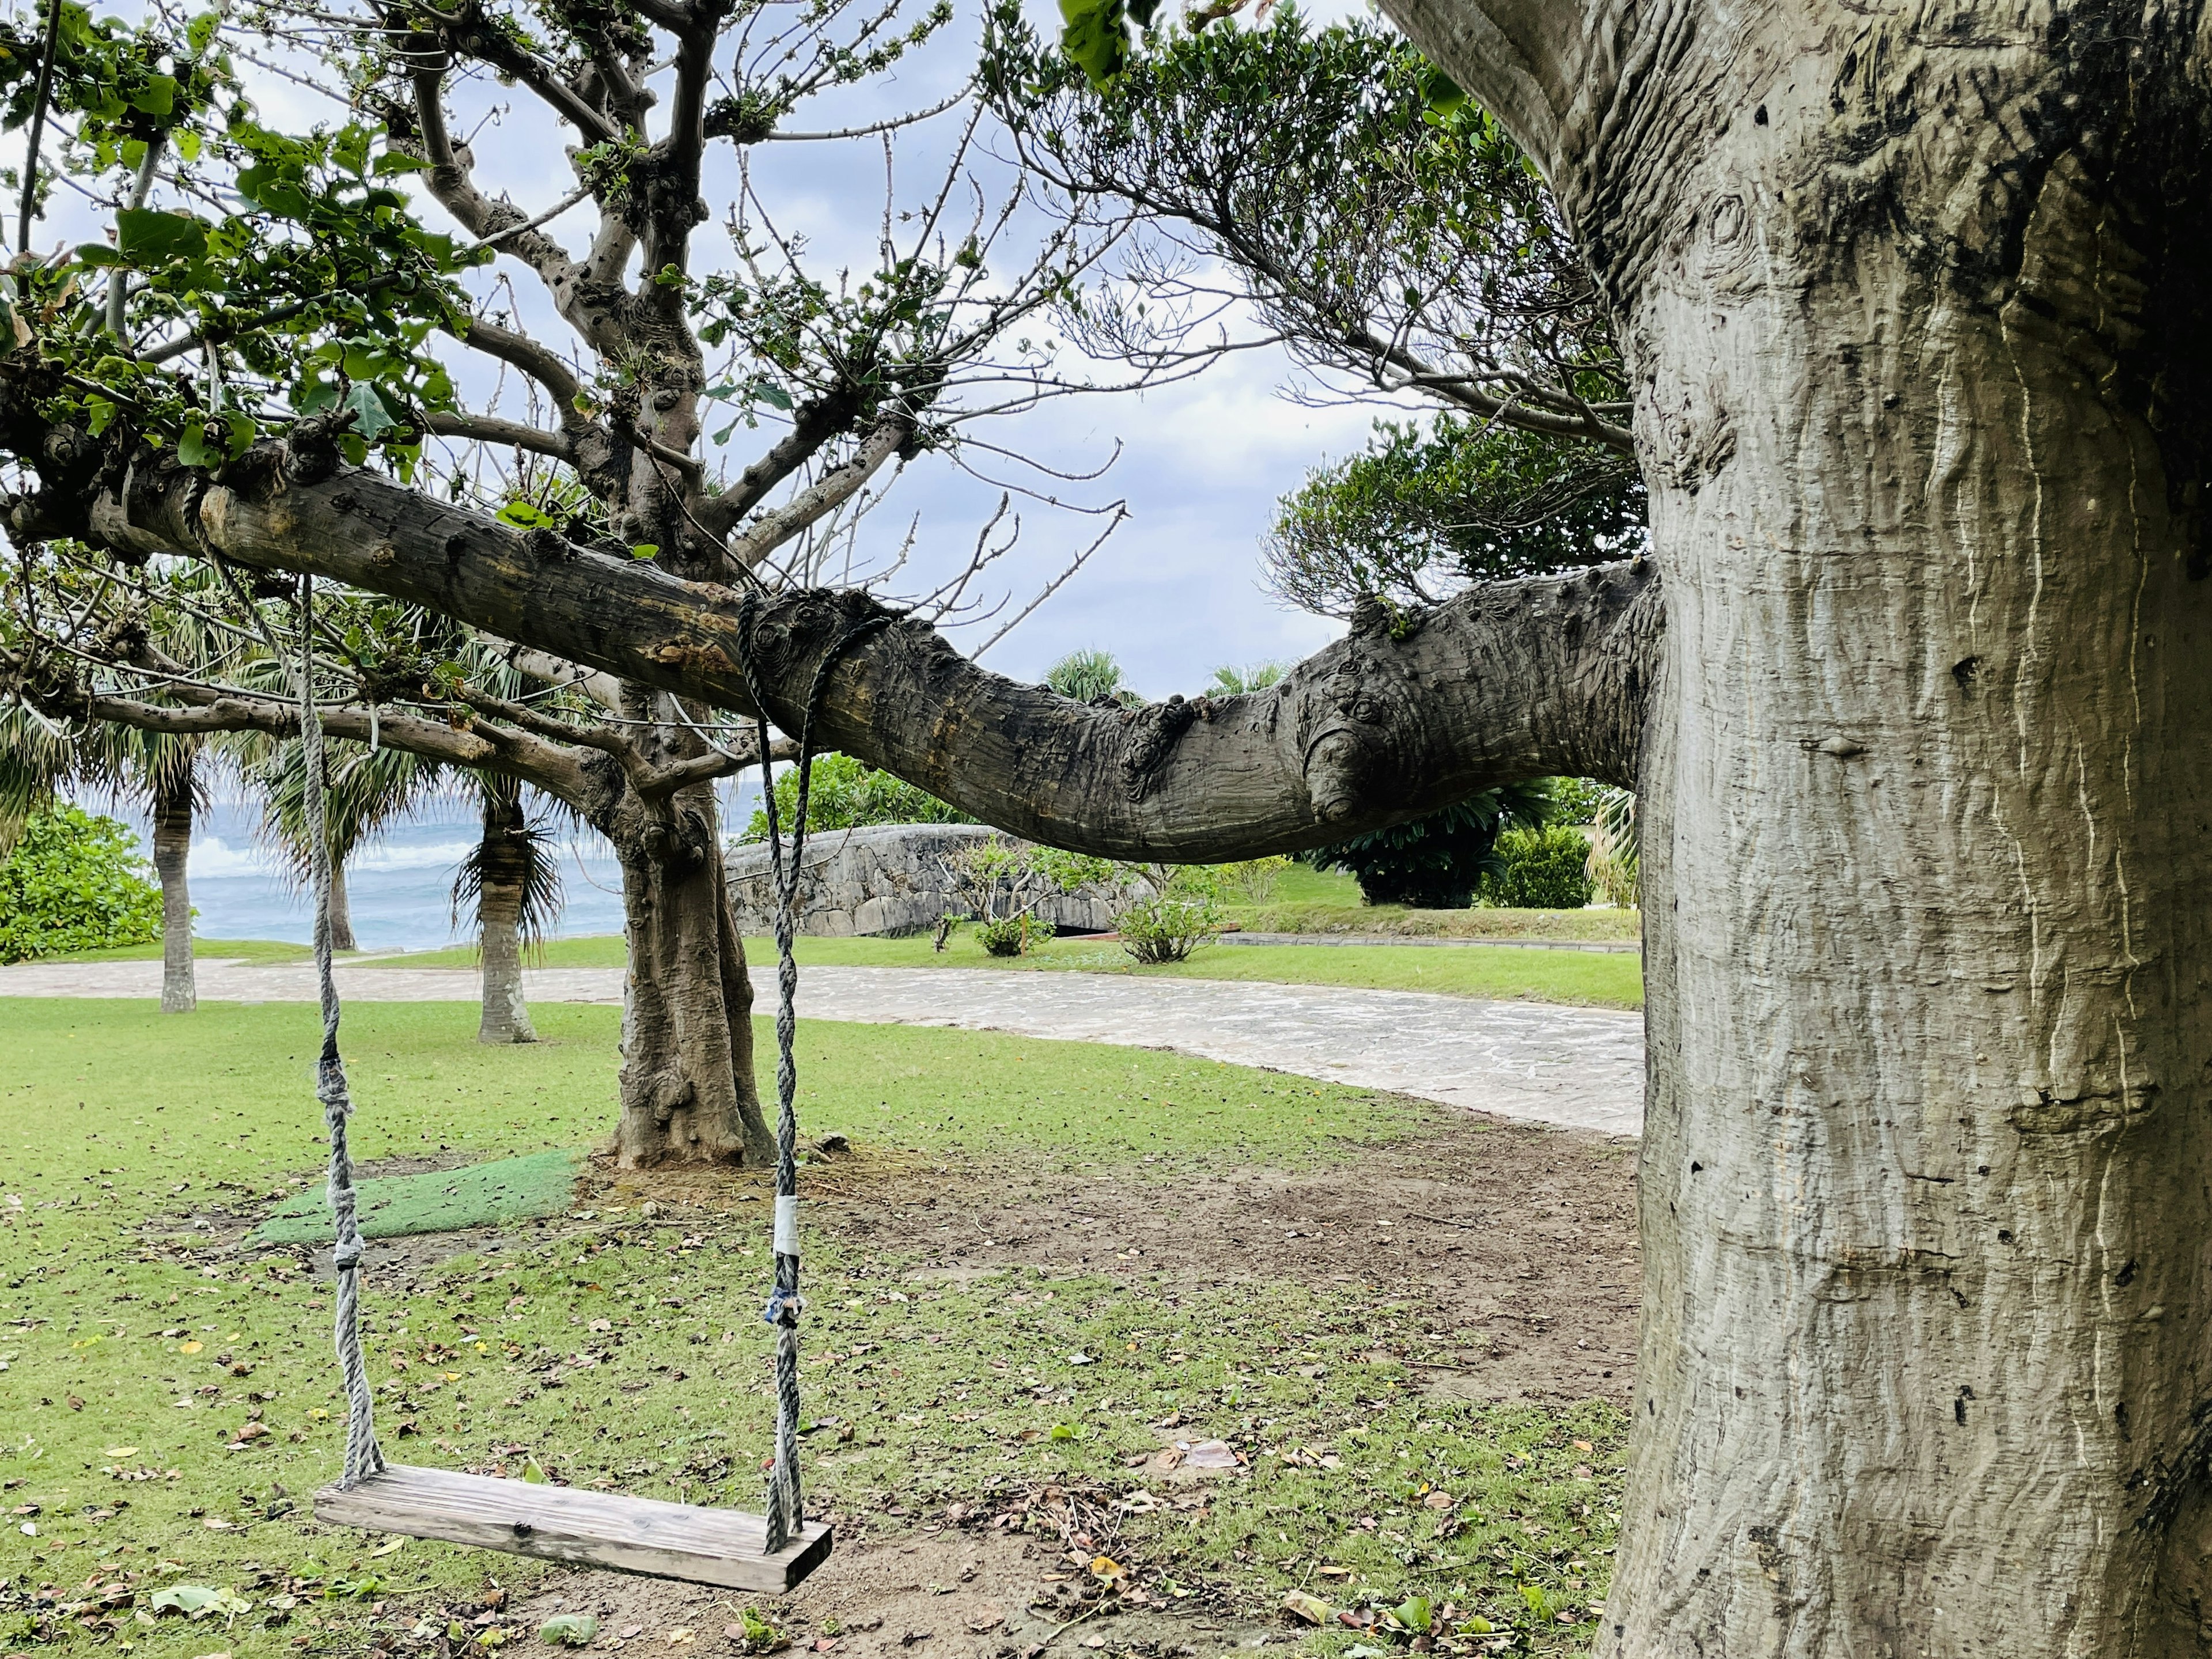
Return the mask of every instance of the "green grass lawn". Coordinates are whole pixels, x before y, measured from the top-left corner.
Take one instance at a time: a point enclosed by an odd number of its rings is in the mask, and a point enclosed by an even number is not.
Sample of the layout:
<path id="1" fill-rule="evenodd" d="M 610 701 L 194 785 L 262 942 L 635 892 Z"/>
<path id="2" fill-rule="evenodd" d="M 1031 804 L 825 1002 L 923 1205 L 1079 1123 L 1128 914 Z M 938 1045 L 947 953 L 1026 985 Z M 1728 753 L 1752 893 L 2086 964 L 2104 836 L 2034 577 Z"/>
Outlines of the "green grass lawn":
<path id="1" fill-rule="evenodd" d="M 307 1078 L 318 1028 L 307 1007 L 216 1006 L 166 1018 L 144 1002 L 0 1000 L 0 1476 L 10 1514 L 0 1547 L 0 1646 L 125 1642 L 153 1659 L 433 1650 L 407 1635 L 426 1606 L 484 1582 L 527 1585 L 532 1564 L 304 1525 L 309 1493 L 336 1472 L 343 1414 L 329 1356 L 329 1294 L 289 1249 L 242 1247 L 242 1227 L 320 1181 L 320 1128 Z M 1414 1370 L 1375 1350 L 1418 1356 L 1442 1341 L 1411 1287 L 1172 1283 L 1010 1269 L 967 1282 L 912 1279 L 915 1250 L 865 1244 L 818 1222 L 809 1239 L 808 1371 L 812 1496 L 852 1530 L 899 1531 L 952 1501 L 991 1501 L 1049 1482 L 1127 1492 L 1161 1414 L 1176 1408 L 1251 1449 L 1250 1478 L 1214 1487 L 1203 1510 L 1127 1516 L 1121 1548 L 1164 1595 L 1191 1589 L 1260 1617 L 1299 1583 L 1385 1603 L 1418 1590 L 1518 1635 L 1515 1651 L 1566 1652 L 1588 1640 L 1553 1615 L 1603 1596 L 1626 1425 L 1610 1406 L 1498 1407 L 1420 1396 Z M 511 1251 L 454 1257 L 366 1287 L 367 1332 L 386 1444 L 400 1460 L 517 1473 L 534 1460 L 559 1478 L 702 1502 L 754 1504 L 773 1412 L 760 1302 L 769 1268 L 758 1179 L 739 1174 L 658 1222 L 611 1208 L 510 1230 Z M 1420 1103 L 1164 1054 L 963 1032 L 811 1024 L 801 1026 L 802 1106 L 810 1133 L 846 1133 L 858 1155 L 829 1170 L 854 1202 L 900 1206 L 899 1168 L 975 1169 L 992 1181 L 1028 1167 L 1152 1180 L 1179 1166 L 1328 1165 L 1437 1121 Z M 359 1157 L 508 1158 L 597 1142 L 609 1127 L 618 1023 L 614 1009 L 546 1005 L 538 1046 L 481 1048 L 467 1005 L 355 1005 L 345 1017 Z M 246 1609 L 197 1623 L 151 1612 L 153 1592 L 181 1583 L 234 1590 Z M 1342 1631 L 1311 1641 L 1340 1656 L 1355 1638 Z"/>
<path id="2" fill-rule="evenodd" d="M 1483 999 L 1516 999 L 1633 1009 L 1642 1006 L 1641 961 L 1636 953 L 1531 951 L 1508 947 L 1391 945 L 1218 945 L 1205 947 L 1182 963 L 1140 967 L 1111 942 L 1071 939 L 1044 940 L 1022 958 L 988 957 L 969 929 L 962 929 L 939 953 L 928 938 L 801 938 L 795 949 L 801 965 L 991 968 L 1018 971 L 1078 971 L 1157 977 L 1262 981 L 1435 992 Z M 553 940 L 532 963 L 558 968 L 621 967 L 626 959 L 620 935 Z M 366 967 L 473 967 L 477 958 L 472 946 L 365 961 Z M 773 964 L 775 946 L 767 939 L 750 939 L 745 945 L 753 965 Z"/>

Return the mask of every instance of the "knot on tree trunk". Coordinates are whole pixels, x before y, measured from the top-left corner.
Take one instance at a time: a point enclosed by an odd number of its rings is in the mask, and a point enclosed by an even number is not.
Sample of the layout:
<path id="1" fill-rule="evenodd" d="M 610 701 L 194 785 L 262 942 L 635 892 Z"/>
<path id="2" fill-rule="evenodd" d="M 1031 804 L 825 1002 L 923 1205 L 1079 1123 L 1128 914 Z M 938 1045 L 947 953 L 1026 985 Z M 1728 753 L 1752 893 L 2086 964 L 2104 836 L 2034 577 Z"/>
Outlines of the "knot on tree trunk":
<path id="1" fill-rule="evenodd" d="M 678 1074 L 665 1073 L 654 1082 L 653 1095 L 653 1109 L 656 1124 L 665 1127 L 678 1111 L 689 1107 L 696 1098 L 695 1086 L 690 1078 Z"/>
<path id="2" fill-rule="evenodd" d="M 1176 695 L 1164 703 L 1149 705 L 1131 714 L 1125 733 L 1121 769 L 1125 792 L 1132 802 L 1143 799 L 1154 769 L 1167 757 L 1183 732 L 1192 724 L 1199 711 L 1196 707 Z"/>
<path id="3" fill-rule="evenodd" d="M 1419 729 L 1419 710 L 1375 658 L 1356 648 L 1344 658 L 1334 672 L 1311 690 L 1305 710 L 1304 775 L 1315 816 L 1324 823 L 1339 823 L 1372 806 L 1412 773 L 1410 757 L 1401 751 L 1401 737 Z"/>

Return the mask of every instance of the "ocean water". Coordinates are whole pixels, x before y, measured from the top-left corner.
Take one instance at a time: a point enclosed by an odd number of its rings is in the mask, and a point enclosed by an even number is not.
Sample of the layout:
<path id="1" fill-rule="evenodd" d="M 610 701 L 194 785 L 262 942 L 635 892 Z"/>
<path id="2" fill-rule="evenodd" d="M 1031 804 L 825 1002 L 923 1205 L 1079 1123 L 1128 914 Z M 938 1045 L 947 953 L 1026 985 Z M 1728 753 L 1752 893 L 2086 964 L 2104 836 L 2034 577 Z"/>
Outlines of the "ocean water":
<path id="1" fill-rule="evenodd" d="M 370 951 L 435 949 L 473 939 L 465 913 L 458 926 L 452 917 L 452 886 L 457 870 L 480 834 L 480 818 L 471 799 L 457 794 L 436 798 L 358 851 L 346 870 L 352 917 L 358 944 Z M 254 939 L 307 943 L 313 934 L 309 896 L 293 887 L 281 865 L 259 846 L 254 832 L 259 816 L 255 805 L 221 788 L 197 824 L 187 873 L 200 938 Z M 609 842 L 589 827 L 562 826 L 560 856 L 563 897 L 556 938 L 620 933 L 623 927 L 619 870 Z M 750 781 L 740 788 L 723 786 L 724 829 L 744 823 L 758 802 L 758 783 Z M 87 800 L 84 805 L 130 823 L 147 848 L 151 842 L 145 817 L 106 801 Z"/>

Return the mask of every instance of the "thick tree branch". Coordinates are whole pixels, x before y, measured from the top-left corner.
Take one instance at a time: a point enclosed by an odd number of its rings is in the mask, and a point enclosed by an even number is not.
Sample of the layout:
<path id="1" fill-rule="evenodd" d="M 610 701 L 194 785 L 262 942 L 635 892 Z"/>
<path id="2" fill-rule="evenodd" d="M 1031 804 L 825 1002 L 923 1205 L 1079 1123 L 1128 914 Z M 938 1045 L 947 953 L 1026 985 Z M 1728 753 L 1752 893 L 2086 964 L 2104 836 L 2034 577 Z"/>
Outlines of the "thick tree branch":
<path id="1" fill-rule="evenodd" d="M 575 460 L 575 446 L 562 434 L 547 432 L 525 423 L 489 416 L 434 411 L 425 416 L 425 427 L 435 435 L 521 449 L 568 462 Z"/>
<path id="2" fill-rule="evenodd" d="M 414 603 L 588 667 L 744 714 L 753 710 L 748 660 L 778 728 L 793 733 L 807 724 L 806 697 L 826 657 L 834 664 L 810 730 L 817 747 L 851 752 L 1003 827 L 1052 844 L 1116 856 L 1199 861 L 1298 848 L 1412 817 L 1497 783 L 1558 774 L 1632 783 L 1663 612 L 1656 574 L 1645 562 L 1490 586 L 1395 622 L 1379 609 L 1267 693 L 1131 709 L 1093 708 L 982 671 L 917 619 L 896 618 L 863 593 L 811 592 L 757 604 L 721 586 L 684 582 L 642 561 L 608 558 L 434 501 L 364 470 L 252 494 L 150 459 L 133 470 L 131 501 L 102 492 L 89 508 L 57 494 L 14 504 L 9 525 L 19 539 L 73 534 L 132 553 L 214 554 L 246 566 L 315 574 Z"/>

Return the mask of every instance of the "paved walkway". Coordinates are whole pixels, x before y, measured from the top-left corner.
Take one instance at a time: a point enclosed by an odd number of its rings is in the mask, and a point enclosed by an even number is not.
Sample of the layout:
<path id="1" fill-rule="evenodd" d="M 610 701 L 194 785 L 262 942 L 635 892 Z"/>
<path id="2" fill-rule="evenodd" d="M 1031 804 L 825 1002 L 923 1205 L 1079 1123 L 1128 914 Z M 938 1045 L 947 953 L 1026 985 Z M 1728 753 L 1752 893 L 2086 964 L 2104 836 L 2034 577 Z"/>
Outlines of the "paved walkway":
<path id="1" fill-rule="evenodd" d="M 1625 1135 L 1641 1133 L 1644 1033 L 1640 1016 L 1521 1001 L 1489 1002 L 1422 993 L 1181 979 L 1172 981 L 1080 973 L 816 966 L 801 969 L 799 1011 L 803 1018 L 1001 1030 L 1038 1037 L 1164 1048 L 1358 1086 L 1385 1089 L 1516 1120 Z M 0 968 L 0 996 L 158 997 L 161 963 L 129 963 L 22 964 Z M 206 1001 L 313 1001 L 314 977 L 307 964 L 250 965 L 234 959 L 203 958 L 197 967 L 198 994 Z M 341 996 L 364 1001 L 474 1000 L 478 990 L 474 970 L 340 966 Z M 620 1004 L 621 969 L 532 969 L 525 975 L 530 1000 Z M 764 1007 L 772 992 L 765 975 L 757 980 Z"/>

